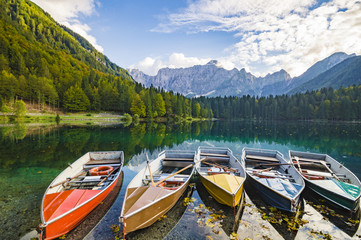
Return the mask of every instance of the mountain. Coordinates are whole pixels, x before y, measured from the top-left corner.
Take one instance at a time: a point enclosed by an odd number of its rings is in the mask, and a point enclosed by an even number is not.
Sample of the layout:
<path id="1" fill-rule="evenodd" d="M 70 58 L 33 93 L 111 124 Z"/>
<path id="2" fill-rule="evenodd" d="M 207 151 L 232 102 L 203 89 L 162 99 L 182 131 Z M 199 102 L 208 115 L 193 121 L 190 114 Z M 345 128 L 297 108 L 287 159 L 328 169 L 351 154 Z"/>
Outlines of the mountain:
<path id="1" fill-rule="evenodd" d="M 288 73 L 283 70 L 266 76 L 262 78 L 256 77 L 244 69 L 239 70 L 235 69 L 229 70 L 222 68 L 216 60 L 213 60 L 204 65 L 197 65 L 187 68 L 175 68 L 177 69 L 164 68 L 159 70 L 156 76 L 149 76 L 136 69 L 130 70 L 130 73 L 136 81 L 148 87 L 152 85 L 156 87 L 159 87 L 181 93 L 187 96 L 226 96 L 235 95 L 239 96 L 248 94 L 253 95 L 262 95 L 263 88 L 267 85 L 279 82 L 287 82 L 291 79 Z"/>
<path id="2" fill-rule="evenodd" d="M 341 52 L 337 52 L 311 66 L 307 71 L 298 77 L 296 77 L 292 80 L 290 85 L 287 87 L 286 92 L 290 92 L 291 90 L 296 88 L 301 85 L 313 79 L 322 73 L 332 68 L 346 59 L 355 56 L 355 54 L 348 55 L 348 54 Z"/>
<path id="3" fill-rule="evenodd" d="M 319 89 L 333 87 L 331 88 L 337 89 L 341 87 L 341 86 L 345 87 L 355 85 L 361 85 L 361 56 L 354 56 L 350 57 L 334 66 L 328 70 L 320 74 L 314 78 L 308 81 L 289 91 L 289 94 L 291 94 Z"/>
<path id="4" fill-rule="evenodd" d="M 130 70 L 130 73 L 136 81 L 147 86 L 159 87 L 181 93 L 187 96 L 240 96 L 244 95 L 259 96 L 280 95 L 288 93 L 295 93 L 305 89 L 314 90 L 329 86 L 349 86 L 348 83 L 353 82 L 357 84 L 357 81 L 343 78 L 340 80 L 331 80 L 331 76 L 325 75 L 322 74 L 329 71 L 342 62 L 346 62 L 342 65 L 345 69 L 352 61 L 345 61 L 355 56 L 355 54 L 349 55 L 341 52 L 337 52 L 313 65 L 303 74 L 292 79 L 287 72 L 283 70 L 261 77 L 256 77 L 243 69 L 239 70 L 235 69 L 229 70 L 223 69 L 215 59 L 204 65 L 198 65 L 187 68 L 179 68 L 175 69 L 165 68 L 159 70 L 157 76 L 149 76 L 136 69 Z M 352 70 L 344 70 L 347 71 L 353 71 L 358 74 L 357 67 Z M 338 84 L 326 83 L 330 81 L 338 81 Z M 322 79 L 327 76 L 327 81 Z M 348 76 L 353 74 L 349 72 Z"/>

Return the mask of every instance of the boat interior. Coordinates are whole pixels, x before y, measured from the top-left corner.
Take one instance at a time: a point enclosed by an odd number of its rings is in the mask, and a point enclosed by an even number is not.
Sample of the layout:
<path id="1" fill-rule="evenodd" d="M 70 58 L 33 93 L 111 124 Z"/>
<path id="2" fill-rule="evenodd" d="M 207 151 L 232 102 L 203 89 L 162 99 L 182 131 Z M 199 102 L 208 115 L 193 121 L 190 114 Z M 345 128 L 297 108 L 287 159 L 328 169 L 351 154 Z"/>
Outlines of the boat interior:
<path id="1" fill-rule="evenodd" d="M 322 180 L 330 178 L 335 178 L 335 176 L 330 172 L 331 164 L 325 161 L 325 159 L 320 159 L 308 158 L 304 157 L 292 156 L 292 161 L 298 171 L 300 171 L 305 178 L 312 180 Z M 346 176 L 345 174 L 335 174 L 339 179 L 345 182 L 349 182 L 350 181 Z"/>
<path id="2" fill-rule="evenodd" d="M 356 177 L 351 173 L 341 164 L 329 156 L 325 154 L 319 154 L 299 152 L 290 151 L 290 157 L 295 167 L 307 180 L 311 182 L 316 186 L 327 189 L 332 192 L 341 196 L 351 199 L 355 199 L 359 197 L 361 189 L 360 188 L 360 183 Z"/>
<path id="3" fill-rule="evenodd" d="M 158 186 L 162 186 L 160 187 L 171 189 L 169 190 L 174 190 L 185 183 L 193 171 L 192 167 L 178 173 L 177 172 L 186 167 L 194 163 L 194 153 L 190 154 L 183 154 L 175 152 L 165 152 L 163 157 L 161 160 L 161 164 L 157 170 L 152 172 L 153 181 L 156 182 L 160 181 L 166 178 L 169 178 Z M 151 178 L 148 171 L 145 171 L 145 174 L 142 180 L 143 185 L 149 185 L 151 181 Z M 170 176 L 174 174 L 174 176 Z"/>
<path id="4" fill-rule="evenodd" d="M 117 177 L 120 167 L 122 163 L 120 158 L 116 159 L 107 159 L 95 160 L 91 158 L 84 166 L 82 171 L 74 178 L 62 184 L 63 188 L 62 191 L 76 189 L 100 190 L 108 186 Z M 96 168 L 100 168 L 105 166 L 108 170 L 100 175 L 92 175 L 91 170 Z"/>
<path id="5" fill-rule="evenodd" d="M 268 186 L 272 189 L 277 191 L 289 197 L 293 198 L 303 189 L 302 180 L 299 175 L 295 176 L 296 175 L 291 172 L 295 170 L 285 161 L 280 160 L 281 156 L 279 156 L 277 152 L 268 151 L 270 152 L 258 152 L 260 153 L 252 152 L 246 152 L 245 155 L 246 170 L 248 174 L 253 176 L 253 178 L 260 182 L 264 185 Z"/>
<path id="6" fill-rule="evenodd" d="M 208 149 L 204 151 L 201 151 L 200 155 L 201 163 L 199 169 L 200 174 L 205 175 L 213 175 L 225 173 L 226 174 L 238 176 L 241 174 L 238 169 L 233 167 L 230 163 L 230 157 L 224 149 L 224 151 L 218 150 L 213 151 Z"/>
<path id="7" fill-rule="evenodd" d="M 332 179 L 336 178 L 341 181 L 343 182 L 350 183 L 350 179 L 345 176 L 347 175 L 344 174 L 334 173 L 331 168 L 331 164 L 330 163 L 326 161 L 326 156 L 319 155 L 321 156 L 317 158 L 306 157 L 308 156 L 303 156 L 291 155 L 291 159 L 294 165 L 299 172 L 301 172 L 304 177 L 310 180 L 319 180 Z"/>

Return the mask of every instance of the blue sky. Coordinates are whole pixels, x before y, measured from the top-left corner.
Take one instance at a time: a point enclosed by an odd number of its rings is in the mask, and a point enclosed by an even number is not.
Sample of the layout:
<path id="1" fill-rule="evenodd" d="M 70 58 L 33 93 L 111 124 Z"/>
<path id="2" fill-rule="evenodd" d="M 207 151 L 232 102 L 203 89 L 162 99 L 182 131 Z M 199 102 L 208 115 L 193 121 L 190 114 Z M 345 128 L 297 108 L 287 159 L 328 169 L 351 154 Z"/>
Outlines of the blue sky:
<path id="1" fill-rule="evenodd" d="M 126 68 L 137 68 L 148 74 L 155 75 L 160 67 L 188 67 L 198 64 L 204 64 L 213 59 L 218 60 L 222 66 L 228 69 L 243 68 L 257 75 L 262 75 L 284 69 L 294 76 L 299 75 L 316 62 L 338 51 L 361 54 L 361 3 L 356 0 L 334 0 L 326 1 L 304 0 L 267 0 L 144 0 L 32 0 L 52 15 L 55 20 L 69 27 L 86 38 L 99 50 L 120 66 Z"/>

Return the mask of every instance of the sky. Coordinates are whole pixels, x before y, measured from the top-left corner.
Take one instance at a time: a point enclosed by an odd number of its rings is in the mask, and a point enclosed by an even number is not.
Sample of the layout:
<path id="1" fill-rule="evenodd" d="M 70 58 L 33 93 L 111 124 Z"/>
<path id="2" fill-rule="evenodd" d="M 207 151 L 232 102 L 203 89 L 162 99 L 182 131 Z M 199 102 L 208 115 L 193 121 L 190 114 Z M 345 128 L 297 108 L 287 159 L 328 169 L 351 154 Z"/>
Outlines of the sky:
<path id="1" fill-rule="evenodd" d="M 51 15 L 56 21 L 70 28 L 84 37 L 112 61 L 123 68 L 136 68 L 149 75 L 156 75 L 158 70 L 165 67 L 176 68 L 205 64 L 211 60 L 217 60 L 226 69 L 243 68 L 259 77 L 283 69 L 293 76 L 299 76 L 315 63 L 336 52 L 340 52 L 361 54 L 361 0 L 266 0 L 106 0 L 31 0 Z"/>

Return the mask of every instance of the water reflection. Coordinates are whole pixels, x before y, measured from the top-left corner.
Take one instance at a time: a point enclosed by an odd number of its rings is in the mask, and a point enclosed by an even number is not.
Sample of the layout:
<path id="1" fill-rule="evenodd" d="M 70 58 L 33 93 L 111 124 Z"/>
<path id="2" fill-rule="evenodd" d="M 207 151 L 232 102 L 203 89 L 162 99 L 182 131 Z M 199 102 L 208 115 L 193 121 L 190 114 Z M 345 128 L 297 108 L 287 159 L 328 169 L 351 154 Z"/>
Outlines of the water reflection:
<path id="1" fill-rule="evenodd" d="M 271 206 L 262 200 L 259 193 L 247 182 L 245 190 L 260 214 L 262 219 L 268 221 L 278 233 L 286 239 L 295 239 L 298 229 L 307 223 L 307 221 L 303 220 L 304 210 L 304 204 L 301 200 L 298 209 L 295 213 L 291 213 L 286 211 L 280 210 L 276 208 Z"/>
<path id="2" fill-rule="evenodd" d="M 361 126 L 357 124 L 330 124 L 302 122 L 238 122 L 209 121 L 169 125 L 162 123 L 141 123 L 127 127 L 123 126 L 111 126 L 103 127 L 99 126 L 77 127 L 72 126 L 54 127 L 45 127 L 29 128 L 23 124 L 19 124 L 14 127 L 0 127 L 0 141 L 3 146 L 0 150 L 6 156 L 0 158 L 0 165 L 4 166 L 5 162 L 15 153 L 25 153 L 35 151 L 40 154 L 36 161 L 41 162 L 43 158 L 50 159 L 45 155 L 51 155 L 59 150 L 68 152 L 70 158 L 88 151 L 103 150 L 115 150 L 122 149 L 129 157 L 140 153 L 143 149 L 147 149 L 151 152 L 166 147 L 171 148 L 186 141 L 212 141 L 234 143 L 245 145 L 256 145 L 260 143 L 271 145 L 283 145 L 293 149 L 311 150 L 333 155 L 340 160 L 347 160 L 348 163 L 357 161 L 361 156 L 360 144 L 361 132 Z M 355 157 L 351 159 L 342 159 L 345 157 Z"/>
<path id="3" fill-rule="evenodd" d="M 361 133 L 361 124 L 326 123 L 308 122 L 267 122 L 210 121 L 179 124 L 145 123 L 132 124 L 126 127 L 122 125 L 108 126 L 31 126 L 18 124 L 14 126 L 0 126 L 0 211 L 2 215 L 0 222 L 0 235 L 5 239 L 12 239 L 22 235 L 35 227 L 40 221 L 39 207 L 43 193 L 51 181 L 67 166 L 68 162 L 72 162 L 87 151 L 102 151 L 123 150 L 125 154 L 125 163 L 135 172 L 145 161 L 144 152 L 148 152 L 153 160 L 160 151 L 167 149 L 179 149 L 196 150 L 198 146 L 203 145 L 229 147 L 237 158 L 241 158 L 241 151 L 243 147 L 253 147 L 278 150 L 286 155 L 289 149 L 304 151 L 320 152 L 329 154 L 354 172 L 361 179 L 361 149 L 360 145 Z M 339 228 L 347 232 L 344 227 Z"/>
<path id="4" fill-rule="evenodd" d="M 138 230 L 134 232 L 127 234 L 127 239 L 163 239 L 177 224 L 183 215 L 186 210 L 187 206 L 185 203 L 185 199 L 189 199 L 192 195 L 194 188 L 189 186 L 187 189 L 177 202 L 174 207 L 156 222 L 147 228 Z M 122 237 L 122 231 L 120 231 L 118 236 L 120 240 Z"/>
<path id="5" fill-rule="evenodd" d="M 209 194 L 205 188 L 201 183 L 199 179 L 197 179 L 196 184 L 197 191 L 201 199 L 205 206 L 212 214 L 210 220 L 218 222 L 220 226 L 226 234 L 229 237 L 232 233 L 236 233 L 239 225 L 239 221 L 242 215 L 244 207 L 245 199 L 243 195 L 242 200 L 239 205 L 235 208 L 228 207 L 219 203 Z"/>
<path id="6" fill-rule="evenodd" d="M 306 189 L 303 195 L 308 205 L 312 206 L 315 210 L 323 216 L 323 219 L 328 221 L 335 225 L 339 229 L 346 233 L 348 236 L 353 237 L 357 231 L 359 227 L 360 223 L 360 210 L 353 214 L 349 211 L 342 209 L 336 205 L 332 204 L 310 190 Z"/>

